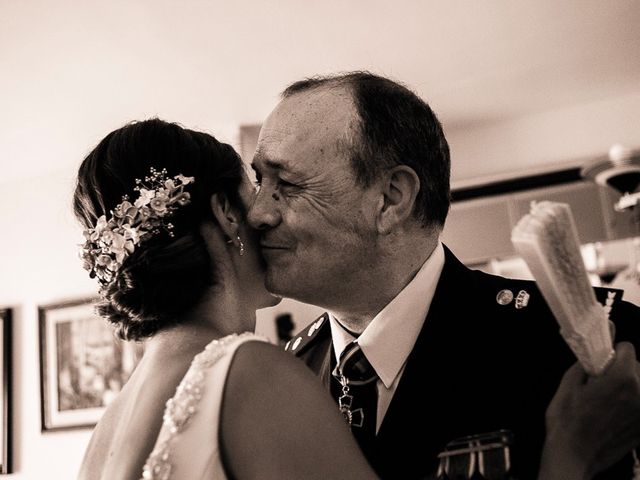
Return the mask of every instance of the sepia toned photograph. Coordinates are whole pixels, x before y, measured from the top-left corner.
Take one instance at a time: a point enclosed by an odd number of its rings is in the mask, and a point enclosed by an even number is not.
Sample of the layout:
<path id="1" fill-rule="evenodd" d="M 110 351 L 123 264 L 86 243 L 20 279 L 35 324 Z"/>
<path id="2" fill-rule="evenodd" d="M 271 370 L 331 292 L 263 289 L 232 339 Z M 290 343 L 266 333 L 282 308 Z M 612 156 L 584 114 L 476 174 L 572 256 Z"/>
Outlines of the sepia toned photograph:
<path id="1" fill-rule="evenodd" d="M 183 0 L 88 1 L 0 0 L 0 191 L 0 309 L 9 308 L 13 333 L 3 330 L 0 467 L 13 480 L 67 479 L 84 480 L 300 480 L 640 480 L 640 0 L 443 0 L 263 1 Z"/>
<path id="2" fill-rule="evenodd" d="M 88 428 L 95 425 L 106 408 L 120 391 L 142 356 L 142 344 L 124 342 L 117 338 L 109 324 L 95 313 L 93 298 L 56 305 L 46 306 L 39 308 L 40 326 L 42 412 L 42 431 L 77 428 Z"/>

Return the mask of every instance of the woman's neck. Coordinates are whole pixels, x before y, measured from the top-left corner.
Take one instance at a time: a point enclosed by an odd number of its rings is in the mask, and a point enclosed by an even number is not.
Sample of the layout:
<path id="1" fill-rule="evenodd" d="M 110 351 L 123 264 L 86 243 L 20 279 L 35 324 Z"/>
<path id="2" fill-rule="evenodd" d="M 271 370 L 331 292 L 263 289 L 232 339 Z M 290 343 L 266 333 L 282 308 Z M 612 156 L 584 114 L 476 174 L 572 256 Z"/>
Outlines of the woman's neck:
<path id="1" fill-rule="evenodd" d="M 233 288 L 233 285 L 225 287 L 218 285 L 207 292 L 200 303 L 178 317 L 175 325 L 157 333 L 146 342 L 146 349 L 163 350 L 167 353 L 174 351 L 188 351 L 201 350 L 211 341 L 231 334 L 255 330 L 255 306 L 246 301 L 246 295 L 241 295 L 240 288 Z"/>

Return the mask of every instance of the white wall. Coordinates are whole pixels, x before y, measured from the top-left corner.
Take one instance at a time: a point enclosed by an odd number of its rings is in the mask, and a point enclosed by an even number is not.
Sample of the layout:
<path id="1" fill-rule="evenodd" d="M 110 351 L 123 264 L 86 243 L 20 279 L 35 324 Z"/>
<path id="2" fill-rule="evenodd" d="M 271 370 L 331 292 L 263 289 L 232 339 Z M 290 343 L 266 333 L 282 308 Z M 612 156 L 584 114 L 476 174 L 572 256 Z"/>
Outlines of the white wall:
<path id="1" fill-rule="evenodd" d="M 70 215 L 70 195 L 72 184 L 69 172 L 64 171 L 10 183 L 4 183 L 0 189 L 0 225 L 4 225 L 0 242 L 2 253 L 2 273 L 0 277 L 0 300 L 3 306 L 15 307 L 13 342 L 13 365 L 14 387 L 13 394 L 14 418 L 14 469 L 17 473 L 8 477 L 17 479 L 74 478 L 89 434 L 85 431 L 40 434 L 40 407 L 37 305 L 55 302 L 94 292 L 96 288 L 79 267 L 74 246 L 80 242 L 79 232 Z"/>
<path id="2" fill-rule="evenodd" d="M 634 149 L 640 148 L 640 86 L 636 92 L 592 102 L 584 103 L 497 122 L 490 122 L 449 129 L 445 128 L 452 152 L 452 179 L 455 184 L 477 182 L 484 177 L 512 176 L 518 173 L 568 164 L 575 166 L 595 156 L 605 155 L 613 143 L 620 143 Z"/>

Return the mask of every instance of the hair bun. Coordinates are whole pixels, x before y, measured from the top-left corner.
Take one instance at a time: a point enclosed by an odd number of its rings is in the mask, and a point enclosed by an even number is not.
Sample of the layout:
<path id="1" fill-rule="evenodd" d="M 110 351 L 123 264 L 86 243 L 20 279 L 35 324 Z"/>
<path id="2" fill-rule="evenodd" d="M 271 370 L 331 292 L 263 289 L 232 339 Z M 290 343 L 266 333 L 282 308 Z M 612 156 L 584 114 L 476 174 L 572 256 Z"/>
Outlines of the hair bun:
<path id="1" fill-rule="evenodd" d="M 119 270 L 114 281 L 101 291 L 102 299 L 98 304 L 97 309 L 98 314 L 106 318 L 115 326 L 117 335 L 124 340 L 136 339 L 150 336 L 158 329 L 159 324 L 157 316 L 146 310 L 143 302 L 144 298 L 141 289 L 136 287 L 136 271 L 140 270 L 137 265 L 131 265 L 132 261 Z"/>
<path id="2" fill-rule="evenodd" d="M 99 313 L 116 326 L 118 335 L 127 340 L 151 336 L 159 330 L 175 324 L 180 313 L 194 305 L 201 296 L 203 287 L 214 283 L 211 268 L 211 262 L 204 241 L 200 235 L 191 233 L 169 241 L 159 241 L 133 253 L 118 271 L 114 280 L 102 289 L 103 300 L 99 306 Z"/>
<path id="3" fill-rule="evenodd" d="M 119 262 L 113 273 L 113 278 L 106 279 L 101 289 L 102 298 L 97 311 L 114 324 L 120 337 L 133 340 L 151 336 L 158 331 L 173 326 L 200 301 L 216 279 L 217 271 L 200 233 L 200 225 L 206 221 L 212 221 L 210 202 L 211 196 L 219 193 L 227 197 L 234 207 L 242 208 L 243 204 L 238 192 L 244 175 L 242 161 L 232 147 L 221 143 L 209 134 L 185 129 L 181 126 L 156 119 L 129 124 L 107 135 L 85 159 L 79 169 L 74 202 L 75 213 L 86 229 L 95 229 L 100 217 L 110 218 L 126 198 L 132 198 L 143 180 L 151 171 L 150 184 L 159 179 L 188 186 L 188 197 L 174 199 L 181 206 L 170 219 L 171 227 L 145 240 Z M 161 210 L 164 205 L 156 205 Z"/>

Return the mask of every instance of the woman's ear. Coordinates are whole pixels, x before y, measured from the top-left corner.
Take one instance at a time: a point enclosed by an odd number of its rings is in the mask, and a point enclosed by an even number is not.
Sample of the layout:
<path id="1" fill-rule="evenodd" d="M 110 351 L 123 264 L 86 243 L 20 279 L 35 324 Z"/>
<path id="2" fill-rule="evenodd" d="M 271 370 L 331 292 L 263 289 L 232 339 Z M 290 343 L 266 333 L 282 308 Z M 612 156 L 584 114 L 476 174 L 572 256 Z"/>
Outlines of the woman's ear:
<path id="1" fill-rule="evenodd" d="M 226 195 L 218 193 L 211 195 L 210 205 L 213 215 L 217 222 L 225 237 L 225 240 L 230 240 L 235 243 L 237 240 L 240 222 L 239 212 L 233 208 Z"/>
<path id="2" fill-rule="evenodd" d="M 388 171 L 383 184 L 382 192 L 383 196 L 378 214 L 377 224 L 378 230 L 381 234 L 389 234 L 400 224 L 401 224 L 413 214 L 416 198 L 420 189 L 420 181 L 416 173 L 412 168 L 405 165 L 398 165 Z"/>

